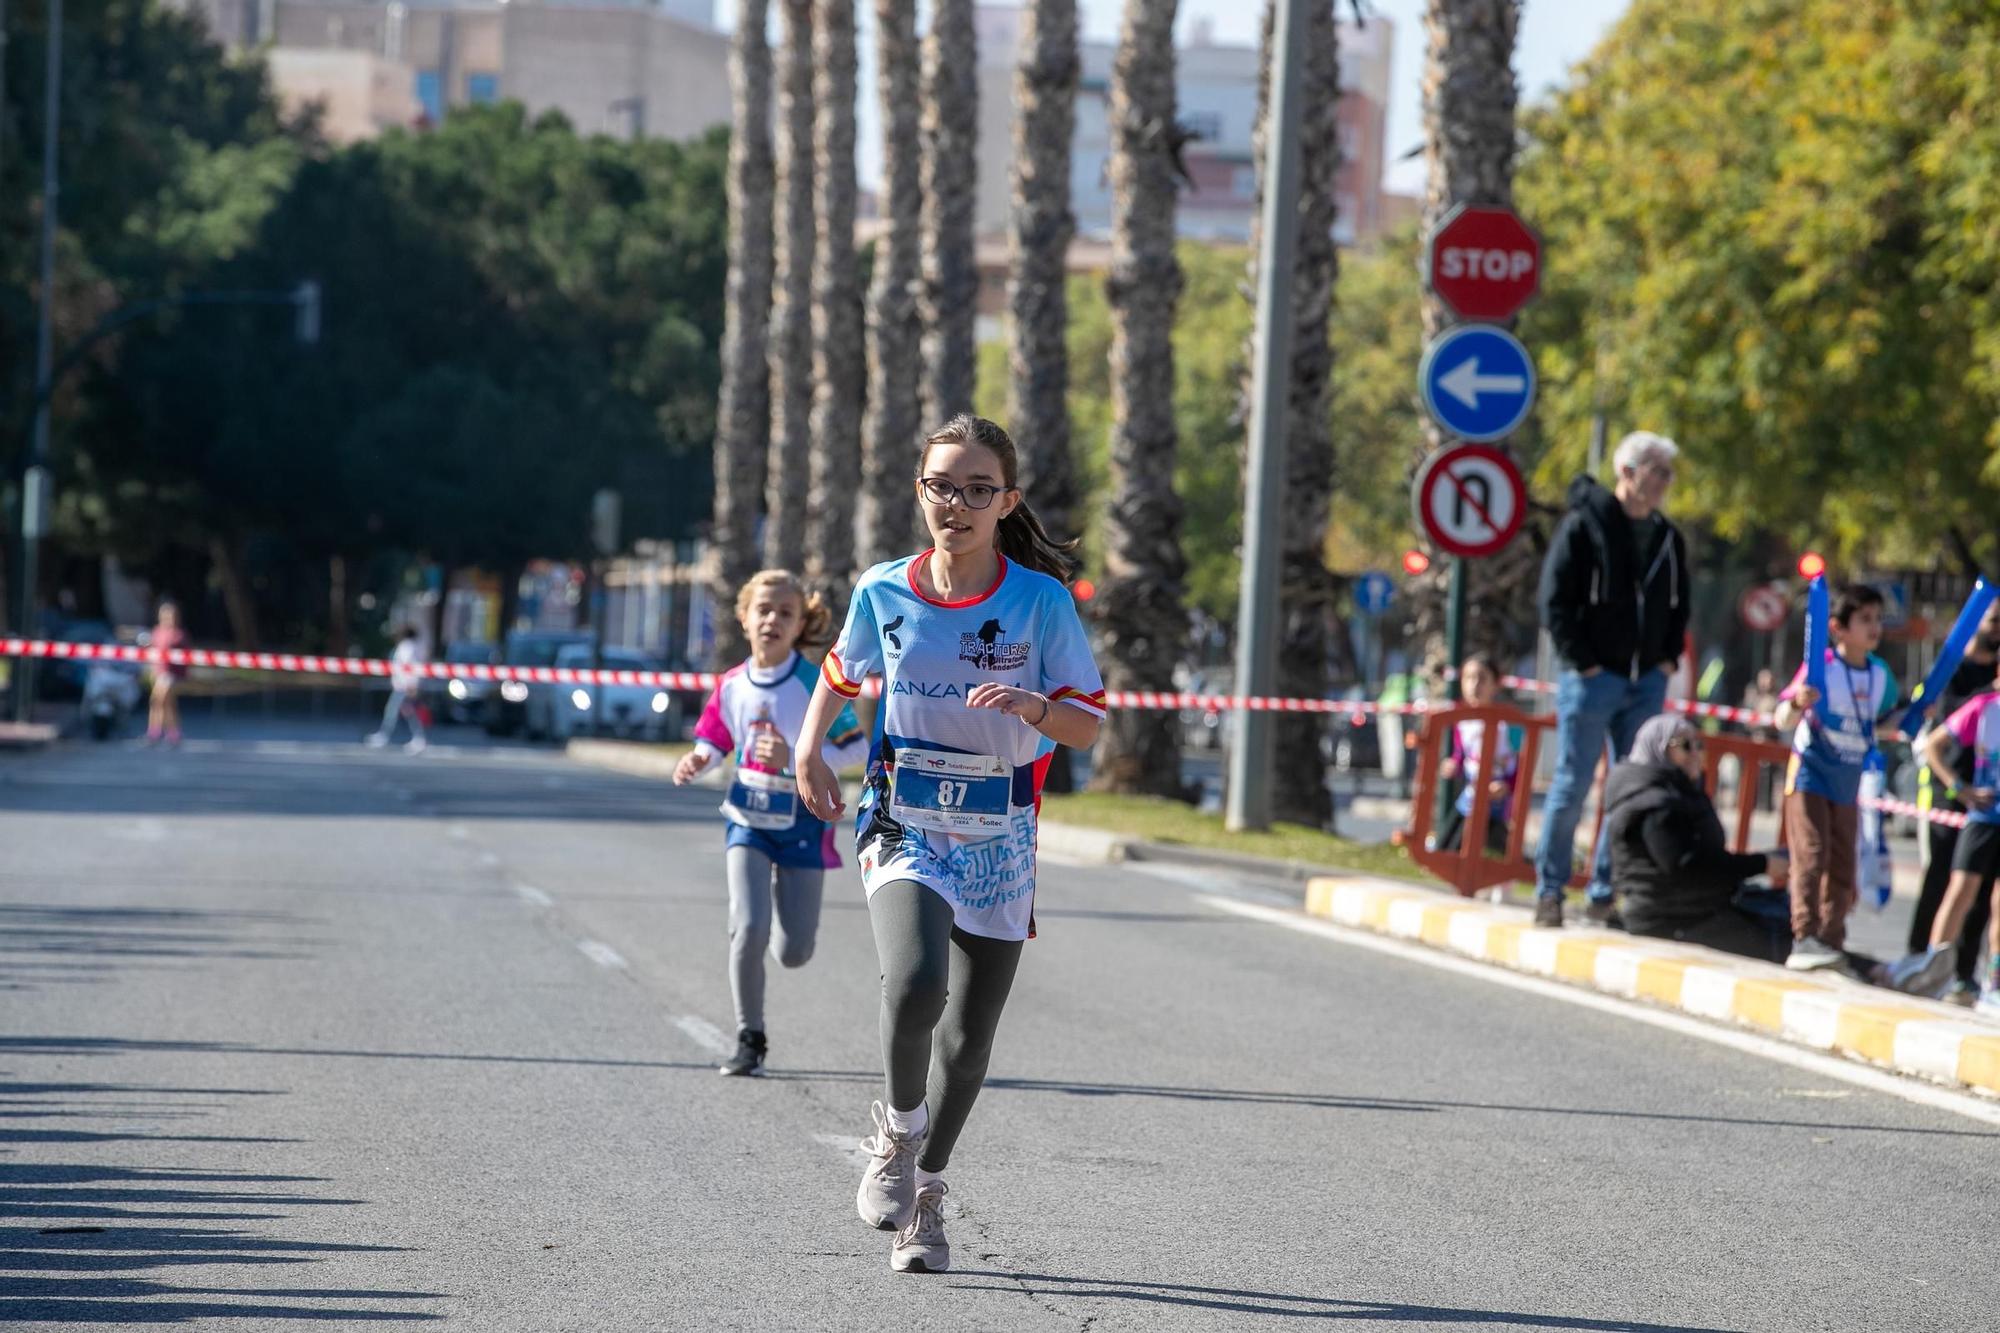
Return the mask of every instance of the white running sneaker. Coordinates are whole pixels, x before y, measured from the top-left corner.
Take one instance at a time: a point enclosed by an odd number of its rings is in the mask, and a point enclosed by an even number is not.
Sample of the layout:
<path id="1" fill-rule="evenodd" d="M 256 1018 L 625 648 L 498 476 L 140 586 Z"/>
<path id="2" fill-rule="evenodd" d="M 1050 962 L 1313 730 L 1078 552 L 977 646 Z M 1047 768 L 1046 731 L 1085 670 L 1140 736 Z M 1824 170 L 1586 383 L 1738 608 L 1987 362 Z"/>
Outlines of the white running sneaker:
<path id="1" fill-rule="evenodd" d="M 388 737 L 379 732 L 369 734 L 364 742 L 368 748 L 378 749 L 386 747 L 388 743 Z"/>
<path id="2" fill-rule="evenodd" d="M 415 755 L 423 753 L 428 748 L 428 742 L 424 737 L 418 736 L 407 742 L 404 748 L 406 754 Z"/>
<path id="3" fill-rule="evenodd" d="M 870 1107 L 876 1133 L 859 1145 L 871 1156 L 857 1193 L 857 1211 L 862 1221 L 879 1230 L 900 1230 L 909 1223 L 916 1198 L 916 1158 L 926 1134 L 897 1135 L 889 1129 L 885 1106 L 879 1099 Z"/>
<path id="4" fill-rule="evenodd" d="M 942 1180 L 922 1188 L 917 1193 L 909 1223 L 898 1233 L 891 1252 L 891 1269 L 900 1272 L 943 1273 L 950 1268 L 950 1252 L 943 1225 L 942 1206 L 947 1187 Z"/>
<path id="5" fill-rule="evenodd" d="M 1798 971 L 1808 971 L 1841 966 L 1845 960 L 1841 953 L 1816 938 L 1809 937 L 1795 941 L 1785 963 L 1788 969 Z"/>
<path id="6" fill-rule="evenodd" d="M 1939 997 L 1953 978 L 1957 956 L 1956 944 L 1947 943 L 1908 956 L 1890 965 L 1888 984 L 1899 991 L 1920 996 Z"/>
<path id="7" fill-rule="evenodd" d="M 2000 1019 L 2000 987 L 1990 986 L 1981 991 L 1978 999 L 1973 1006 L 1973 1012 L 1984 1017 Z"/>

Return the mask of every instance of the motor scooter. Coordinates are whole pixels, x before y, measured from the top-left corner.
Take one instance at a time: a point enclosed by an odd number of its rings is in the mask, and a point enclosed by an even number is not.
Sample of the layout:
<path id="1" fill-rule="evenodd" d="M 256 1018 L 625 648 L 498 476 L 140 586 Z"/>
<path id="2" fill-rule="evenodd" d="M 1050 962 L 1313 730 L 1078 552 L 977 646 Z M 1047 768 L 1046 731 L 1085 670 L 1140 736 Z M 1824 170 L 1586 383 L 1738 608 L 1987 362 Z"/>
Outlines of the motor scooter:
<path id="1" fill-rule="evenodd" d="M 97 662 L 91 664 L 86 674 L 79 708 L 91 737 L 99 741 L 109 740 L 118 733 L 127 717 L 140 706 L 140 683 L 131 672 L 114 663 Z"/>

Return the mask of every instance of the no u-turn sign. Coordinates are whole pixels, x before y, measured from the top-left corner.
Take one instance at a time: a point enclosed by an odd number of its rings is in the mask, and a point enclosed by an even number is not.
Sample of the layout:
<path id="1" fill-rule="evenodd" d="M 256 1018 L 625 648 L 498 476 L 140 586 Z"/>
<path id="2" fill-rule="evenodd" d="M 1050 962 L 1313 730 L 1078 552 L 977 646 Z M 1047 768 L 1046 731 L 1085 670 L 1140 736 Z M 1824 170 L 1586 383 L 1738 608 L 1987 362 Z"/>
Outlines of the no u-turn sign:
<path id="1" fill-rule="evenodd" d="M 1483 558 L 1499 552 L 1515 537 L 1524 523 L 1526 507 L 1525 483 L 1517 466 L 1503 450 L 1488 444 L 1460 443 L 1441 449 L 1426 460 L 1416 478 L 1412 496 L 1418 524 L 1440 550 L 1462 558 Z"/>

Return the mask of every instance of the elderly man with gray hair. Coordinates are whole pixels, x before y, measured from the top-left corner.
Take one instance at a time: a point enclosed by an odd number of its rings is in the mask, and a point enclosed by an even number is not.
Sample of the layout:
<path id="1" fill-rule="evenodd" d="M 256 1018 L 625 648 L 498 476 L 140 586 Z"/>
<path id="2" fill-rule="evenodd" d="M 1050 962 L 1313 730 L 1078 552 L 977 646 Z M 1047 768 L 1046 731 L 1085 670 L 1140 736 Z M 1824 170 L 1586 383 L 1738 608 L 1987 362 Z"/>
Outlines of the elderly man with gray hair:
<path id="1" fill-rule="evenodd" d="M 1537 593 L 1541 615 L 1563 665 L 1557 688 L 1557 765 L 1545 803 L 1537 867 L 1537 925 L 1560 926 L 1563 920 L 1563 895 L 1572 873 L 1575 834 L 1601 755 L 1615 762 L 1626 755 L 1640 726 L 1664 707 L 1667 681 L 1682 655 L 1690 611 L 1689 564 L 1684 537 L 1660 510 L 1674 477 L 1678 446 L 1664 436 L 1642 431 L 1627 435 L 1615 450 L 1616 487 L 1609 491 L 1589 475 L 1578 476 L 1568 490 L 1568 509 L 1548 548 Z M 1601 839 L 1588 890 L 1587 917 L 1599 923 L 1616 924 L 1607 839 Z"/>

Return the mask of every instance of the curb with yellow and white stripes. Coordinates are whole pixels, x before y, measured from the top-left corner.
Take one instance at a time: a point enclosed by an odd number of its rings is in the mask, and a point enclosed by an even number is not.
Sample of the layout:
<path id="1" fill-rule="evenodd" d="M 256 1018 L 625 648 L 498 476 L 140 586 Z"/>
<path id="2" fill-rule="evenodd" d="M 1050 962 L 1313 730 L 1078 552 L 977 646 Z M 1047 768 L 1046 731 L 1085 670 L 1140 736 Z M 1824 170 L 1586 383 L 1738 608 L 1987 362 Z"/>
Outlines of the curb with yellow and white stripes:
<path id="1" fill-rule="evenodd" d="M 1638 938 L 1609 930 L 1535 927 L 1526 909 L 1450 897 L 1414 886 L 1360 877 L 1318 877 L 1307 882 L 1306 911 L 1345 926 L 1416 942 L 1486 962 L 1711 1019 L 1728 1022 L 1930 1080 L 2000 1096 L 2000 1024 L 1974 1018 L 1959 1008 L 1878 989 L 1838 975 L 1793 973 L 1776 966 L 1669 941 Z"/>

